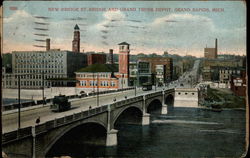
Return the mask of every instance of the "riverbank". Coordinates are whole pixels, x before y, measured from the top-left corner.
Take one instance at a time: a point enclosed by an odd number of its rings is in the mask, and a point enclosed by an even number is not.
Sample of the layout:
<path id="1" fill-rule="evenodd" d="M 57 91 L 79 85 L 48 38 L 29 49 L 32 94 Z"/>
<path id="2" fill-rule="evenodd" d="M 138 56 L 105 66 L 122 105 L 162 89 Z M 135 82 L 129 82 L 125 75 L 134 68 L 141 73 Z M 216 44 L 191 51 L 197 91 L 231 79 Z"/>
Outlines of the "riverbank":
<path id="1" fill-rule="evenodd" d="M 225 89 L 215 88 L 217 89 L 212 88 L 208 88 L 207 92 L 207 96 L 205 97 L 205 101 L 208 102 L 215 102 L 210 104 L 218 108 L 233 108 L 235 109 L 244 108 L 245 110 L 246 106 L 246 102 L 245 97 L 237 96 L 231 91 L 229 89 Z"/>

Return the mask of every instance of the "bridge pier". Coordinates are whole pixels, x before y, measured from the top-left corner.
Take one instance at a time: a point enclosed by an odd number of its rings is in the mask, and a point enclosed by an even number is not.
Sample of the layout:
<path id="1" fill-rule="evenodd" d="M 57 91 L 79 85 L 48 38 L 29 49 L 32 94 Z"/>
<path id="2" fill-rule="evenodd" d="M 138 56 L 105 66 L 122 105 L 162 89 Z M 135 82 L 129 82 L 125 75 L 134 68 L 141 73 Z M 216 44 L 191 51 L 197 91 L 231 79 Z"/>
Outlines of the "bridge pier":
<path id="1" fill-rule="evenodd" d="M 161 114 L 167 114 L 168 113 L 167 106 L 168 105 L 164 104 L 162 105 Z"/>
<path id="2" fill-rule="evenodd" d="M 167 105 L 165 103 L 165 93 L 166 92 L 162 91 L 163 97 L 162 101 L 162 105 L 161 114 L 167 114 L 168 113 L 167 109 Z"/>
<path id="3" fill-rule="evenodd" d="M 117 136 L 118 130 L 112 129 L 111 130 L 107 132 L 106 145 L 108 147 L 116 146 L 117 144 Z"/>
<path id="4" fill-rule="evenodd" d="M 143 113 L 142 120 L 142 125 L 149 125 L 150 123 L 150 114 L 146 113 L 144 115 Z"/>

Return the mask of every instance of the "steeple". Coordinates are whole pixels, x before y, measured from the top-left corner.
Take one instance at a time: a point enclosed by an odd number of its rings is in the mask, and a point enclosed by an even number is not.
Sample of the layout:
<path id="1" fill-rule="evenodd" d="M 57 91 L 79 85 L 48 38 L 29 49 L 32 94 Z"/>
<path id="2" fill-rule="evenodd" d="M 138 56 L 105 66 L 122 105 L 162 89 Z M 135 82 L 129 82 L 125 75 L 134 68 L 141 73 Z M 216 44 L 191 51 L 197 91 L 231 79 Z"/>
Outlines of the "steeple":
<path id="1" fill-rule="evenodd" d="M 74 28 L 74 30 L 79 30 L 79 26 L 76 24 Z"/>
<path id="2" fill-rule="evenodd" d="M 72 44 L 72 51 L 75 52 L 80 52 L 80 30 L 79 32 L 80 29 L 78 25 L 76 24 L 74 28 L 74 34 Z"/>

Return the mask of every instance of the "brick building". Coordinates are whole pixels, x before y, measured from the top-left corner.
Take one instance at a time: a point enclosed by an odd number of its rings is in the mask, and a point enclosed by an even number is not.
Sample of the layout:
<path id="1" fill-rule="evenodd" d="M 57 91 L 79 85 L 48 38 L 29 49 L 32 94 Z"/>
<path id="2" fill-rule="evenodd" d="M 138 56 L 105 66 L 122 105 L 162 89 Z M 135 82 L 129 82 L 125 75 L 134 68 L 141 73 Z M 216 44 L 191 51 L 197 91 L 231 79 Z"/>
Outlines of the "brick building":
<path id="1" fill-rule="evenodd" d="M 204 48 L 204 57 L 210 59 L 216 59 L 217 57 L 218 48 L 217 47 L 217 38 L 215 41 L 215 48 Z"/>
<path id="2" fill-rule="evenodd" d="M 79 88 L 92 88 L 94 89 L 98 87 L 99 88 L 118 89 L 119 87 L 119 81 L 116 75 L 118 75 L 118 65 L 104 64 L 94 64 L 84 68 L 83 68 L 75 72 L 76 74 L 76 80 L 79 81 L 76 86 Z"/>
<path id="3" fill-rule="evenodd" d="M 119 45 L 119 65 L 113 64 L 98 64 L 90 65 L 75 72 L 76 76 L 77 84 L 76 83 L 77 88 L 109 88 L 116 89 L 120 88 L 120 89 L 128 87 L 129 83 L 129 55 L 130 51 L 129 44 L 125 42 L 123 42 L 117 45 Z"/>
<path id="4" fill-rule="evenodd" d="M 142 61 L 149 62 L 151 66 L 151 73 L 155 74 L 157 73 L 156 70 L 156 65 L 165 65 L 165 81 L 163 82 L 171 81 L 173 77 L 173 62 L 172 58 L 166 57 L 142 57 L 137 60 Z"/>
<path id="5" fill-rule="evenodd" d="M 105 64 L 106 62 L 106 54 L 89 54 L 87 55 L 88 59 L 88 65 L 97 64 Z"/>
<path id="6" fill-rule="evenodd" d="M 227 73 L 227 71 L 223 71 L 221 70 L 227 69 L 233 71 L 231 72 L 235 72 L 233 70 L 245 69 L 243 59 L 226 60 L 216 59 L 207 59 L 203 61 L 202 75 L 203 81 L 219 81 L 220 79 L 220 69 L 222 73 L 223 72 Z M 230 72 L 229 70 L 228 72 Z"/>
<path id="7" fill-rule="evenodd" d="M 239 75 L 237 76 L 238 75 L 233 75 L 231 79 L 231 89 L 234 93 L 235 95 L 240 96 L 246 96 L 246 72 L 244 72 L 246 71 L 242 72 L 240 76 Z"/>

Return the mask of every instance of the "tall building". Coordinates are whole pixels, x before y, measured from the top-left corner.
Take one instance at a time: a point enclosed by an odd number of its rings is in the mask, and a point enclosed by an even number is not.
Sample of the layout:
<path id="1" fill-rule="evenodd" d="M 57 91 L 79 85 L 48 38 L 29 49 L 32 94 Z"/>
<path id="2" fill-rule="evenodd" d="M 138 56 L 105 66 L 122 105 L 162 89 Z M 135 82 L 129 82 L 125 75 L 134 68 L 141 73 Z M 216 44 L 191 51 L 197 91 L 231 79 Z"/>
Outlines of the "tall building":
<path id="1" fill-rule="evenodd" d="M 18 79 L 20 76 L 20 84 L 21 88 L 40 88 L 45 86 L 48 87 L 55 85 L 64 86 L 68 86 L 70 81 L 75 82 L 70 78 L 75 78 L 74 72 L 79 69 L 83 67 L 87 66 L 87 54 L 79 53 L 80 43 L 80 36 L 79 27 L 76 25 L 75 27 L 73 45 L 73 51 L 60 51 L 60 49 L 50 49 L 50 39 L 46 39 L 46 51 L 12 51 L 12 74 L 6 74 L 6 85 L 11 88 L 18 88 Z"/>
<path id="2" fill-rule="evenodd" d="M 75 52 L 80 52 L 80 30 L 77 24 L 76 24 L 74 28 L 74 34 L 72 44 L 72 51 Z"/>
<path id="3" fill-rule="evenodd" d="M 43 86 L 52 86 L 48 80 L 58 78 L 56 79 L 63 78 L 74 78 L 74 72 L 79 69 L 87 65 L 87 58 L 86 54 L 81 53 L 77 53 L 68 51 L 51 50 L 49 51 L 16 51 L 12 53 L 13 73 L 15 77 L 15 83 L 13 84 L 14 88 L 18 86 L 17 79 L 18 81 L 18 76 L 21 76 L 21 88 L 39 88 Z"/>
<path id="4" fill-rule="evenodd" d="M 118 44 L 119 46 L 119 71 L 120 75 L 122 76 L 117 78 L 121 78 L 121 83 L 122 81 L 125 86 L 128 86 L 129 80 L 129 62 L 130 44 L 126 43 L 127 42 L 123 42 Z"/>
<path id="5" fill-rule="evenodd" d="M 142 57 L 137 60 L 141 61 L 145 61 L 150 63 L 151 65 L 151 73 L 155 74 L 156 76 L 156 65 L 165 65 L 165 80 L 166 78 L 165 82 L 171 81 L 173 77 L 173 62 L 172 58 L 166 57 Z"/>
<path id="6" fill-rule="evenodd" d="M 208 47 L 204 48 L 204 57 L 210 59 L 216 59 L 217 57 L 218 52 L 217 39 L 215 41 L 215 48 L 206 48 Z"/>
<path id="7" fill-rule="evenodd" d="M 152 82 L 151 78 L 152 76 L 151 70 L 151 66 L 150 62 L 146 61 L 142 61 L 138 60 L 137 63 L 137 86 L 141 86 L 144 83 Z"/>
<path id="8" fill-rule="evenodd" d="M 162 84 L 166 83 L 166 74 L 165 76 L 166 71 L 165 68 L 166 70 L 166 65 L 156 65 L 156 81 L 157 85 L 164 85 Z"/>

